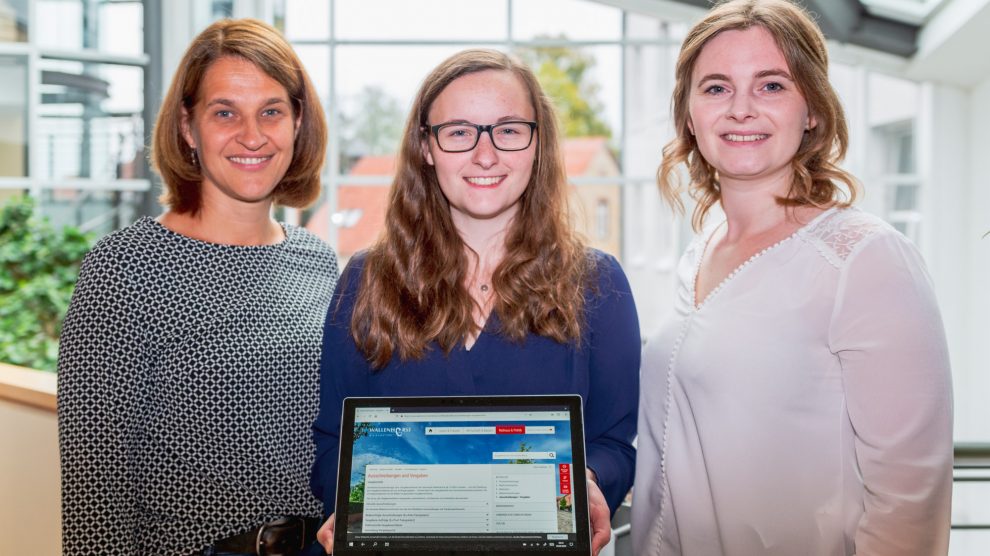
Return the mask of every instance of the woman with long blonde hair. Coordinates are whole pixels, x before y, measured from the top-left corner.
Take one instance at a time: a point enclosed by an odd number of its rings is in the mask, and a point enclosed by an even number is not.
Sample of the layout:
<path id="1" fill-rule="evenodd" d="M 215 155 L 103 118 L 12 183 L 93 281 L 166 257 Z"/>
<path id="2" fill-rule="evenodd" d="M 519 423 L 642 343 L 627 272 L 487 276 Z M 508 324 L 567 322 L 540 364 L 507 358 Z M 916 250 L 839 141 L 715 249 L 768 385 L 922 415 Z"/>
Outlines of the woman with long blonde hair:
<path id="1" fill-rule="evenodd" d="M 576 393 L 584 396 L 590 507 L 596 547 L 608 540 L 608 521 L 632 483 L 640 342 L 637 316 L 627 280 L 615 259 L 585 246 L 573 231 L 567 209 L 567 187 L 553 108 L 530 69 L 502 52 L 470 49 L 446 59 L 424 81 L 407 122 L 389 200 L 385 228 L 376 245 L 351 260 L 336 290 L 325 324 L 321 381 L 321 411 L 314 427 L 317 453 L 312 484 L 328 515 L 334 510 L 340 410 L 343 397 L 378 395 L 474 395 Z M 328 525 L 319 537 L 329 549 L 332 537 Z"/>
<path id="2" fill-rule="evenodd" d="M 667 146 L 659 173 L 660 190 L 675 206 L 681 201 L 676 169 L 687 165 L 697 235 L 681 259 L 674 316 L 644 348 L 636 481 L 632 523 L 634 552 L 638 555 L 944 555 L 947 549 L 953 462 L 951 388 L 946 343 L 932 287 L 916 247 L 881 219 L 849 207 L 855 196 L 855 179 L 838 166 L 847 146 L 846 124 L 838 98 L 828 81 L 828 54 L 823 35 L 808 14 L 788 0 L 735 0 L 718 5 L 686 35 L 677 65 L 673 107 L 676 136 Z M 716 204 L 725 218 L 706 218 Z"/>

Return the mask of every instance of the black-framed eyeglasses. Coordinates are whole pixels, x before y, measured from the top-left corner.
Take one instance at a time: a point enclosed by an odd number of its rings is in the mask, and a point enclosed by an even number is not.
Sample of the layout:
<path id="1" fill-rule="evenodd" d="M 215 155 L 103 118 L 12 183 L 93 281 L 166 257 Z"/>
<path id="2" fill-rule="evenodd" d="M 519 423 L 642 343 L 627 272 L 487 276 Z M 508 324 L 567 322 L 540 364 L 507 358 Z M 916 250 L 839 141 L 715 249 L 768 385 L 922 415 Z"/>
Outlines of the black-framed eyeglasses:
<path id="1" fill-rule="evenodd" d="M 494 147 L 499 150 L 506 151 L 518 151 L 527 149 L 531 144 L 537 125 L 534 121 L 507 121 L 495 124 L 481 125 L 469 123 L 447 123 L 429 126 L 428 128 L 435 138 L 440 149 L 445 152 L 452 153 L 466 152 L 475 149 L 482 133 L 488 133 Z"/>

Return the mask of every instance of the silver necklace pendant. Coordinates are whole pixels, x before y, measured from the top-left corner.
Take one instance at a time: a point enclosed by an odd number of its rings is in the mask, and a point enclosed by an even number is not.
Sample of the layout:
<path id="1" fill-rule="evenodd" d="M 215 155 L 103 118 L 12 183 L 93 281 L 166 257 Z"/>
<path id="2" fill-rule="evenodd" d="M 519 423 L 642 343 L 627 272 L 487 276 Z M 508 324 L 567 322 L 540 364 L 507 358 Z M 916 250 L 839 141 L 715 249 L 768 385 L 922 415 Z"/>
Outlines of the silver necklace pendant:
<path id="1" fill-rule="evenodd" d="M 489 288 L 490 287 L 486 284 L 482 284 L 480 287 L 481 291 L 484 292 L 488 292 Z"/>

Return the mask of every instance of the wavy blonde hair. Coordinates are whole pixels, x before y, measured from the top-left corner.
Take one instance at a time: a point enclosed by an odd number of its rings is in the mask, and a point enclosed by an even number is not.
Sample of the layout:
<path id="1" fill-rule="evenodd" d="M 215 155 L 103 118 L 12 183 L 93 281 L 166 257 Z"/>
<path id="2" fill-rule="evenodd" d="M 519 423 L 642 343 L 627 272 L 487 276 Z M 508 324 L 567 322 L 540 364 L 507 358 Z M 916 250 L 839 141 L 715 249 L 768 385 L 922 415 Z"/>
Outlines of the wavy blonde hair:
<path id="1" fill-rule="evenodd" d="M 663 148 L 663 159 L 657 174 L 659 189 L 667 203 L 683 214 L 682 189 L 676 167 L 683 163 L 687 166 L 690 180 L 687 192 L 697 203 L 692 218 L 693 229 L 700 230 L 709 209 L 721 199 L 717 171 L 704 158 L 688 125 L 691 82 L 695 62 L 706 44 L 719 33 L 729 30 L 744 30 L 756 26 L 766 29 L 773 37 L 788 64 L 788 68 L 817 125 L 806 133 L 792 161 L 793 179 L 788 195 L 777 200 L 783 206 L 849 206 L 855 201 L 858 185 L 854 177 L 837 166 L 847 151 L 848 131 L 842 106 L 828 79 L 828 54 L 824 37 L 810 15 L 800 7 L 786 0 L 731 0 L 718 5 L 701 21 L 691 29 L 683 43 L 676 66 L 672 108 L 676 137 Z M 845 191 L 837 183 L 845 184 Z"/>
<path id="2" fill-rule="evenodd" d="M 537 119 L 537 148 L 532 175 L 521 197 L 519 209 L 506 234 L 505 257 L 493 272 L 494 311 L 502 325 L 498 333 L 519 342 L 530 332 L 562 342 L 579 341 L 583 325 L 584 291 L 595 262 L 571 227 L 568 209 L 566 179 L 558 137 L 558 126 L 553 106 L 530 69 L 517 59 L 496 50 L 465 50 L 445 60 L 423 81 L 406 124 L 394 179 L 391 187 L 383 233 L 367 253 L 350 327 L 356 345 L 375 369 L 384 367 L 396 352 L 402 360 L 422 358 L 433 341 L 447 354 L 468 336 L 481 332 L 472 314 L 477 305 L 465 287 L 469 263 L 465 245 L 453 223 L 447 199 L 441 191 L 435 170 L 425 160 L 424 146 L 428 140 L 427 117 L 433 103 L 449 84 L 465 75 L 490 70 L 510 72 L 517 77 L 529 94 Z"/>

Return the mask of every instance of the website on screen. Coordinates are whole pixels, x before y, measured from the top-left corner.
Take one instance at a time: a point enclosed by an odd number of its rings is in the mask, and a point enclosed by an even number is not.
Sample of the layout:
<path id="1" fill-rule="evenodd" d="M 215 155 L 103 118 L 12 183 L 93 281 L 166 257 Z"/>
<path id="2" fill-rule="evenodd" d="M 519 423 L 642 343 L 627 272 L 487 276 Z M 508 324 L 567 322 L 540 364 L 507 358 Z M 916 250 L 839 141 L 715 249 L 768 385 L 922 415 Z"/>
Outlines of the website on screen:
<path id="1" fill-rule="evenodd" d="M 351 546 L 385 548 L 406 547 L 427 541 L 469 539 L 511 544 L 516 547 L 574 546 L 576 531 L 572 494 L 572 450 L 569 412 L 562 408 L 443 411 L 411 411 L 401 408 L 360 408 L 356 409 L 350 475 L 349 512 L 347 541 Z"/>

